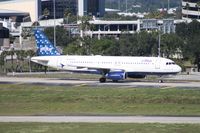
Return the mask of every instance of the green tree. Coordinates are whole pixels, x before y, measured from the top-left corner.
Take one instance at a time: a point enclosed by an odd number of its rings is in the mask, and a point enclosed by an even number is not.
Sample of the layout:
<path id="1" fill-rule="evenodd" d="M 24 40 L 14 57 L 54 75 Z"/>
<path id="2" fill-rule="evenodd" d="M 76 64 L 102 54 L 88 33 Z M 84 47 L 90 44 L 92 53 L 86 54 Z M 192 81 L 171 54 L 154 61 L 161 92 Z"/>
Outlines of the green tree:
<path id="1" fill-rule="evenodd" d="M 166 12 L 154 11 L 150 13 L 146 16 L 144 17 L 147 18 L 160 19 L 164 18 L 164 17 L 167 13 Z"/>
<path id="2" fill-rule="evenodd" d="M 26 50 L 26 54 L 28 58 L 28 64 L 29 72 L 33 71 L 32 70 L 32 68 L 31 57 L 32 57 L 36 55 L 36 52 L 32 50 L 28 50 L 27 52 Z"/>
<path id="3" fill-rule="evenodd" d="M 145 31 L 141 32 L 137 34 L 138 45 L 137 43 L 138 47 L 138 55 L 141 56 L 150 56 L 155 55 L 153 56 L 157 55 L 157 51 L 156 53 L 158 47 L 156 46 L 158 46 L 157 35 L 156 33 L 149 33 Z"/>
<path id="4" fill-rule="evenodd" d="M 43 15 L 45 18 L 46 20 L 50 14 L 50 12 L 46 7 L 43 11 Z"/>
<path id="5" fill-rule="evenodd" d="M 0 56 L 1 60 L 1 66 L 3 70 L 4 73 L 6 73 L 7 69 L 7 65 L 6 67 L 7 63 L 6 65 L 7 61 L 6 63 L 6 58 L 9 54 L 8 51 L 3 51 Z"/>
<path id="6" fill-rule="evenodd" d="M 84 17 L 79 17 L 79 26 L 80 30 L 81 34 L 80 32 L 81 36 L 80 34 L 81 38 L 83 38 L 84 34 L 84 32 L 90 30 L 91 26 L 91 24 L 89 22 L 91 18 L 92 17 L 86 16 L 82 16 Z"/>
<path id="7" fill-rule="evenodd" d="M 15 51 L 15 53 L 17 56 L 17 64 L 15 70 L 19 72 L 22 72 L 24 64 L 23 66 L 24 62 L 24 60 L 27 56 L 25 51 L 23 50 L 18 50 L 20 51 Z"/>
<path id="8" fill-rule="evenodd" d="M 113 56 L 120 55 L 119 44 L 115 38 L 109 37 L 104 37 L 106 38 L 101 38 L 101 40 L 100 40 L 96 38 L 95 38 L 91 41 L 93 42 L 92 45 L 92 54 L 97 55 L 108 55 Z"/>
<path id="9" fill-rule="evenodd" d="M 70 8 L 66 8 L 64 11 L 64 23 L 68 23 L 67 24 L 69 23 L 69 19 L 72 15 L 72 10 L 71 12 Z"/>
<path id="10" fill-rule="evenodd" d="M 84 47 L 80 46 L 80 42 L 79 39 L 76 39 L 76 40 L 70 43 L 65 47 L 64 46 L 64 50 L 63 53 L 69 55 L 83 55 L 84 51 Z"/>
<path id="11" fill-rule="evenodd" d="M 183 39 L 187 38 L 189 34 L 188 33 L 188 24 L 186 23 L 180 23 L 176 25 L 176 34 Z"/>
<path id="12" fill-rule="evenodd" d="M 71 40 L 69 37 L 69 35 L 67 31 L 68 30 L 63 29 L 65 28 L 61 26 L 56 26 L 56 38 L 57 46 L 63 46 L 61 47 L 66 46 L 67 46 L 67 45 Z M 54 28 L 52 27 L 48 27 L 50 28 L 46 28 L 44 31 L 47 36 L 52 43 L 54 42 Z"/>
<path id="13" fill-rule="evenodd" d="M 88 36 L 84 36 L 83 38 L 79 38 L 79 41 L 81 41 L 81 45 L 79 46 L 83 47 L 80 49 L 82 49 L 82 53 L 80 54 L 85 55 L 91 55 L 91 49 L 93 42 L 93 38 L 92 38 Z"/>
<path id="14" fill-rule="evenodd" d="M 156 35 L 155 33 L 149 33 L 145 31 L 142 32 L 133 34 L 134 35 L 125 35 L 121 36 L 119 41 L 120 45 L 120 49 L 121 55 L 130 56 L 148 56 L 157 55 L 157 50 L 154 50 L 157 48 L 157 44 Z"/>
<path id="15" fill-rule="evenodd" d="M 122 35 L 119 40 L 120 54 L 120 55 L 124 56 L 128 56 L 136 54 L 137 53 L 133 52 L 138 50 L 133 48 L 133 46 L 136 46 L 133 44 L 137 44 L 137 38 L 135 36 L 129 35 Z"/>
<path id="16" fill-rule="evenodd" d="M 191 63 L 197 64 L 198 57 L 200 56 L 200 48 L 199 50 L 200 44 L 200 38 L 199 40 L 200 32 L 200 22 L 199 22 L 195 20 L 194 19 L 191 23 L 185 24 L 181 23 L 183 24 L 178 24 L 176 30 L 177 35 L 181 37 L 183 41 L 182 50 L 184 59 L 188 59 L 192 62 Z"/>
<path id="17" fill-rule="evenodd" d="M 161 43 L 161 53 L 168 58 L 173 58 L 174 55 L 178 55 L 182 47 L 183 42 L 181 38 L 175 34 L 164 34 L 163 36 L 162 34 Z"/>
<path id="18" fill-rule="evenodd" d="M 3 71 L 5 64 L 5 54 L 4 53 L 6 52 L 2 52 L 0 55 L 0 61 L 1 71 L 0 72 L 4 72 Z"/>

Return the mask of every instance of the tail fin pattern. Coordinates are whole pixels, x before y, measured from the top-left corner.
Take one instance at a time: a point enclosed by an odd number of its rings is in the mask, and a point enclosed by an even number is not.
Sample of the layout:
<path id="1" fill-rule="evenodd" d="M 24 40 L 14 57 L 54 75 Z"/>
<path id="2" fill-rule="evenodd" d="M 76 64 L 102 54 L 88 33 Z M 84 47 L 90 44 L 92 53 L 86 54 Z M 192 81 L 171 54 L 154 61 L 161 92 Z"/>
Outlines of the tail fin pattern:
<path id="1" fill-rule="evenodd" d="M 45 35 L 46 34 L 42 33 L 44 32 L 38 29 L 34 30 L 34 33 L 37 45 L 37 52 L 38 56 L 53 56 L 60 55 L 60 54 L 56 48 L 54 46 Z"/>

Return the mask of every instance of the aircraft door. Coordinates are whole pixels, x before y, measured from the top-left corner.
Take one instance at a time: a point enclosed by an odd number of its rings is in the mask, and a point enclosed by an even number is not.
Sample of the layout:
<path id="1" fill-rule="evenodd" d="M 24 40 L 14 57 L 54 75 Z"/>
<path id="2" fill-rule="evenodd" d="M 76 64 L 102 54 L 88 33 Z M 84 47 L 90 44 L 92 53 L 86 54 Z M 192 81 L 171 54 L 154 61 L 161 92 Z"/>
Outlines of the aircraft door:
<path id="1" fill-rule="evenodd" d="M 156 58 L 155 65 L 155 69 L 160 69 L 160 62 L 161 64 L 159 57 L 157 60 Z"/>

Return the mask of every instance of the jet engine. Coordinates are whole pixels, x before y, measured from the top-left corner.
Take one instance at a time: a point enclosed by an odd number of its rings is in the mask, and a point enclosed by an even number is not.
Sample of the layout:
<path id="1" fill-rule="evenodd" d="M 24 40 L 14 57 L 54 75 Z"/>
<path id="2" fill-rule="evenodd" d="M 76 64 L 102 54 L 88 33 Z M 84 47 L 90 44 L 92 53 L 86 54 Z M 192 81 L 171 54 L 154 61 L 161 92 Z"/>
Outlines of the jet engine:
<path id="1" fill-rule="evenodd" d="M 145 78 L 146 76 L 147 75 L 141 74 L 129 73 L 127 73 L 127 77 L 132 78 Z"/>
<path id="2" fill-rule="evenodd" d="M 106 78 L 109 79 L 113 80 L 114 81 L 122 80 L 126 79 L 126 73 L 122 71 L 112 71 L 114 72 L 110 72 L 106 74 Z"/>

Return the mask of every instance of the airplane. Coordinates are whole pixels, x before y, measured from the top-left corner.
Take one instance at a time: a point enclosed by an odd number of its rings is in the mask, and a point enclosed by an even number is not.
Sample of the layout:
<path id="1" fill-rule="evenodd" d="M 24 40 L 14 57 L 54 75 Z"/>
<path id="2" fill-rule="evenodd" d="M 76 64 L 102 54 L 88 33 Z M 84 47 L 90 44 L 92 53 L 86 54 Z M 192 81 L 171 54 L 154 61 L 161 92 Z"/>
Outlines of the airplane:
<path id="1" fill-rule="evenodd" d="M 144 57 L 136 56 L 138 57 L 132 56 L 108 56 L 94 55 L 90 56 L 72 55 L 61 55 L 59 51 L 54 46 L 45 35 L 42 30 L 37 29 L 33 31 L 35 36 L 37 47 L 37 52 L 38 56 L 32 57 L 31 61 L 42 65 L 58 69 L 59 70 L 65 70 L 75 72 L 91 73 L 103 75 L 99 79 L 99 83 L 104 83 L 108 78 L 114 82 L 121 80 L 125 80 L 127 78 L 144 78 L 148 75 L 156 75 L 161 77 L 165 75 L 174 75 L 178 73 L 183 69 L 173 61 L 169 59 L 160 57 Z M 161 83 L 164 81 L 162 79 L 158 81 Z"/>

